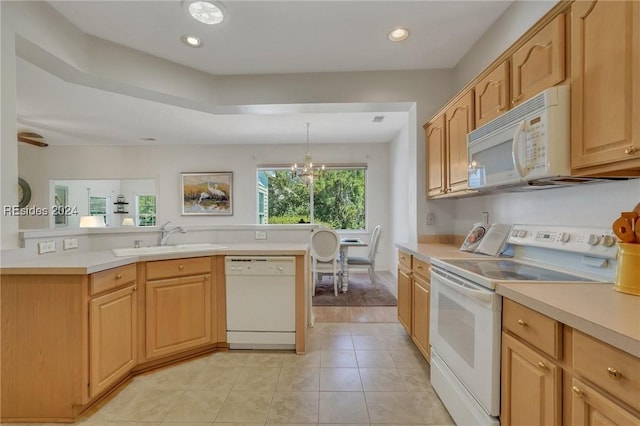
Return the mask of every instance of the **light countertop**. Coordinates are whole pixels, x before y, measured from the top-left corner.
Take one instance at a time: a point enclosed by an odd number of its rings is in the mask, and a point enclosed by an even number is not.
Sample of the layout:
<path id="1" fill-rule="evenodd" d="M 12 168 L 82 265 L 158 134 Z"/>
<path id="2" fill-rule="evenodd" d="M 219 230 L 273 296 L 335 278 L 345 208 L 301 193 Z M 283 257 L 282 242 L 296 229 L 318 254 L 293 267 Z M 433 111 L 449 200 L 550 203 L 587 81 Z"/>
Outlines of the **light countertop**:
<path id="1" fill-rule="evenodd" d="M 496 292 L 501 295 L 612 345 L 640 358 L 640 297 L 614 291 L 612 283 L 510 283 L 512 284 L 497 284 Z M 484 256 L 461 251 L 457 245 L 443 244 L 414 244 L 407 243 L 395 245 L 400 249 L 428 263 L 431 258 L 463 258 Z"/>
<path id="2" fill-rule="evenodd" d="M 32 259 L 2 264 L 0 271 L 1 275 L 21 275 L 88 274 L 141 261 L 148 261 L 216 255 L 251 255 L 274 256 L 285 256 L 304 255 L 308 249 L 308 244 L 297 243 L 293 244 L 230 244 L 224 243 L 225 249 L 206 249 L 194 251 L 166 253 L 150 255 L 116 257 L 111 250 L 107 250 L 70 253 L 62 255 L 41 255 Z"/>

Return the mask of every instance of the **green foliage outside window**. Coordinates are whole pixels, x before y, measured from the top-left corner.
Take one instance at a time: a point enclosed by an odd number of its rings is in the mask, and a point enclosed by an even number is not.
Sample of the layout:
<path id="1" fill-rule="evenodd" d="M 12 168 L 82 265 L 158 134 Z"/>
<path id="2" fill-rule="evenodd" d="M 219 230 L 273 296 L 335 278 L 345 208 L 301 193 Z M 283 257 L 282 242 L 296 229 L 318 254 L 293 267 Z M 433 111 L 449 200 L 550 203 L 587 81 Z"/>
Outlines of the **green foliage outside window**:
<path id="1" fill-rule="evenodd" d="M 366 172 L 365 168 L 351 168 L 347 169 L 326 169 L 322 177 L 314 179 L 314 223 L 323 223 L 334 229 L 352 230 L 365 228 L 365 192 Z M 310 187 L 298 178 L 292 178 L 289 170 L 260 170 L 258 178 L 268 189 L 268 224 L 283 224 L 308 223 L 310 218 Z"/>
<path id="2" fill-rule="evenodd" d="M 155 195 L 138 195 L 138 209 L 137 213 L 138 219 L 138 226 L 156 226 L 156 199 Z"/>

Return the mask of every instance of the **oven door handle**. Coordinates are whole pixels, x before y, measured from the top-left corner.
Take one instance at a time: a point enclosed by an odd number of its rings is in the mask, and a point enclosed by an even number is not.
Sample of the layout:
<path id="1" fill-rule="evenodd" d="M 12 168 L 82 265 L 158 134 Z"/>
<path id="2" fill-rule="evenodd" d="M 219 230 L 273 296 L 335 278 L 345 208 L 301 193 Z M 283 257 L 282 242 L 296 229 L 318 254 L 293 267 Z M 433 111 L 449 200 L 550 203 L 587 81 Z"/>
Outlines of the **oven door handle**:
<path id="1" fill-rule="evenodd" d="M 436 276 L 438 283 L 441 283 L 447 287 L 457 292 L 465 295 L 477 301 L 490 306 L 493 307 L 495 303 L 495 297 L 496 293 L 485 288 L 467 281 L 454 277 L 447 273 L 436 268 L 432 268 L 432 274 Z M 435 281 L 432 277 L 432 284 Z"/>

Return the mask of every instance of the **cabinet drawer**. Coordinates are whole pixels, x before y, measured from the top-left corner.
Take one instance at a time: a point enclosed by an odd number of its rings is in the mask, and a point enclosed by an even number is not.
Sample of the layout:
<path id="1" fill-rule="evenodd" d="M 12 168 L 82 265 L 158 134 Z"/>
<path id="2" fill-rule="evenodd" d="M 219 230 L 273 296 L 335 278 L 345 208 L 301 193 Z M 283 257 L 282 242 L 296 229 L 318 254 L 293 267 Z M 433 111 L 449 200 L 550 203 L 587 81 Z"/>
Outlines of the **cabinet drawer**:
<path id="1" fill-rule="evenodd" d="M 502 327 L 526 341 L 533 346 L 556 359 L 560 359 L 562 354 L 562 324 L 546 316 L 508 299 L 503 299 L 503 323 Z"/>
<path id="2" fill-rule="evenodd" d="M 146 265 L 147 280 L 151 280 L 171 277 L 175 277 L 209 273 L 211 270 L 211 257 L 198 257 L 196 258 L 180 259 L 159 261 L 147 262 Z"/>
<path id="3" fill-rule="evenodd" d="M 640 402 L 638 398 L 640 394 L 640 359 L 580 332 L 574 329 L 573 336 L 573 364 L 575 372 L 596 384 L 635 408 L 640 410 Z"/>
<path id="4" fill-rule="evenodd" d="M 398 261 L 399 265 L 405 268 L 410 270 L 412 267 L 412 255 L 409 254 L 400 250 L 398 252 Z"/>
<path id="5" fill-rule="evenodd" d="M 136 280 L 136 264 L 131 264 L 125 266 L 114 268 L 99 272 L 90 275 L 90 294 L 93 295 L 117 288 L 124 285 L 132 282 Z"/>
<path id="6" fill-rule="evenodd" d="M 414 257 L 412 263 L 413 261 L 413 265 L 412 269 L 414 273 L 419 275 L 428 280 L 430 279 L 430 264 L 427 262 L 421 260 Z"/>

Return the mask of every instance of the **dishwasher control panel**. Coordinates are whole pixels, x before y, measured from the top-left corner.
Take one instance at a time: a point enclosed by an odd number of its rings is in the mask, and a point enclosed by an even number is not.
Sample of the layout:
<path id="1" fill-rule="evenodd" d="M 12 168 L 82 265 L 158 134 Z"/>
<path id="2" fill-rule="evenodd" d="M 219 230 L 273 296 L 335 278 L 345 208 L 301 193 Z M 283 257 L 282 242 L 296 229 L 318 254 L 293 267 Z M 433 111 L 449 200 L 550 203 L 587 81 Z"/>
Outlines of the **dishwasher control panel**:
<path id="1" fill-rule="evenodd" d="M 225 275 L 230 276 L 240 276 L 255 275 L 266 276 L 291 276 L 295 275 L 295 257 L 291 256 L 225 256 Z"/>

